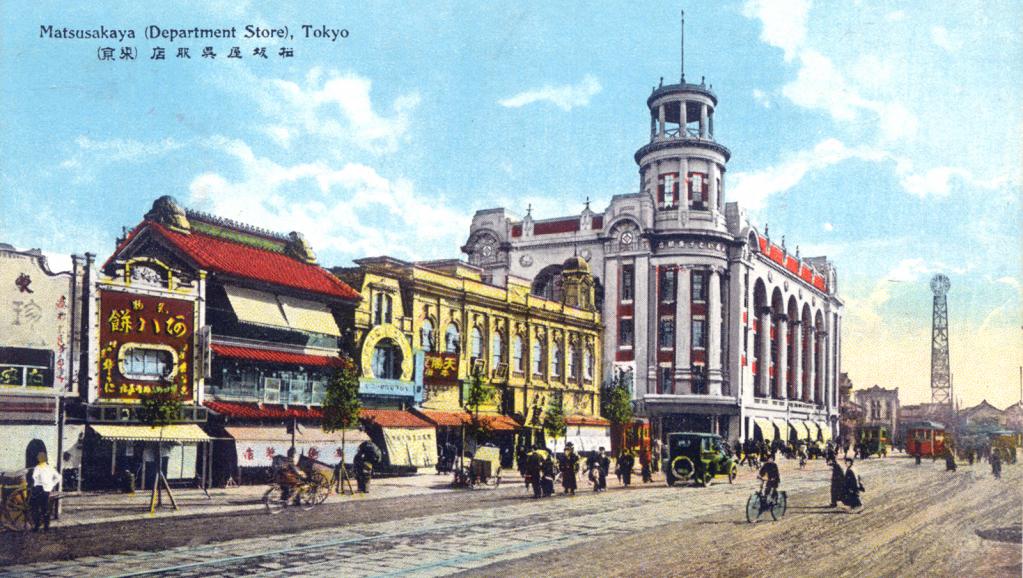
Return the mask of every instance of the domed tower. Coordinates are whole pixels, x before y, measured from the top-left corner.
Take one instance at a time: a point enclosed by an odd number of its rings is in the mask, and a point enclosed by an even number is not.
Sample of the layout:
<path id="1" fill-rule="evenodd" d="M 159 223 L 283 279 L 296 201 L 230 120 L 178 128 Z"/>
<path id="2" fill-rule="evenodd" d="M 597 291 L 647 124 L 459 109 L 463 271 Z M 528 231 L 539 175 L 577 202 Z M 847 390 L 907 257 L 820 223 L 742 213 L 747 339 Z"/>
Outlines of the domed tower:
<path id="1" fill-rule="evenodd" d="M 653 90 L 647 101 L 650 117 L 650 141 L 637 151 L 634 158 L 640 168 L 641 190 L 653 196 L 656 213 L 654 229 L 659 231 L 679 228 L 725 230 L 724 207 L 724 177 L 726 164 L 730 157 L 730 150 L 715 141 L 714 130 L 714 117 L 718 98 L 702 78 L 698 85 L 685 82 L 684 61 L 679 84 L 660 85 Z"/>
<path id="2" fill-rule="evenodd" d="M 595 306 L 594 297 L 594 282 L 589 265 L 582 257 L 572 256 L 564 262 L 562 271 L 563 283 L 563 289 L 562 298 L 564 303 L 569 306 L 589 310 L 593 310 Z"/>

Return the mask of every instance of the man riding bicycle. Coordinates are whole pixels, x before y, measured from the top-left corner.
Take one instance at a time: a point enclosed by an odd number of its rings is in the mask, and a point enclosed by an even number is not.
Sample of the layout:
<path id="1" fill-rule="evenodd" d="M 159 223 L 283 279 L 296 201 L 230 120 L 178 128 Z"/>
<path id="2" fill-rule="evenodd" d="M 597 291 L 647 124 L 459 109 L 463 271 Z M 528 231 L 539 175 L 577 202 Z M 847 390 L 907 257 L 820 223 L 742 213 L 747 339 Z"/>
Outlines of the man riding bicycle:
<path id="1" fill-rule="evenodd" d="M 766 456 L 766 461 L 760 469 L 758 474 L 759 478 L 766 481 L 763 496 L 770 496 L 773 501 L 777 499 L 778 488 L 780 485 L 780 472 L 772 454 L 768 453 Z"/>

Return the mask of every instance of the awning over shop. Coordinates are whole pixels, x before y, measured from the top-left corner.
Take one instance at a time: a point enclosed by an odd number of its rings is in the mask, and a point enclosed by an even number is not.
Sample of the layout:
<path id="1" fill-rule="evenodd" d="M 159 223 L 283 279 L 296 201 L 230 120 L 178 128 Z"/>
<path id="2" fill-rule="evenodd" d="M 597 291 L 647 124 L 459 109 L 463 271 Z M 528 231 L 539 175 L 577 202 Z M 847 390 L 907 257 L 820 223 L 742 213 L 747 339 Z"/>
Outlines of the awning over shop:
<path id="1" fill-rule="evenodd" d="M 472 417 L 468 412 L 424 410 L 415 410 L 415 414 L 436 427 L 459 427 L 472 424 Z M 521 426 L 509 416 L 486 412 L 481 412 L 478 419 L 493 431 L 515 431 Z"/>
<path id="2" fill-rule="evenodd" d="M 216 414 L 237 418 L 260 419 L 286 419 L 291 418 L 309 420 L 320 420 L 324 417 L 322 411 L 319 407 L 287 406 L 276 404 L 265 404 L 217 401 L 207 400 L 203 404 Z"/>
<path id="3" fill-rule="evenodd" d="M 823 441 L 826 442 L 830 441 L 832 438 L 831 433 L 831 429 L 826 423 L 816 422 L 821 431 Z"/>
<path id="4" fill-rule="evenodd" d="M 319 303 L 281 295 L 279 299 L 287 320 L 292 328 L 313 333 L 326 334 L 339 338 L 341 334 L 333 315 L 327 306 Z"/>
<path id="5" fill-rule="evenodd" d="M 230 358 L 269 363 L 288 364 L 321 367 L 340 365 L 340 360 L 337 356 L 317 355 L 304 354 L 224 344 L 213 343 L 211 347 L 213 351 L 217 356 Z"/>
<path id="6" fill-rule="evenodd" d="M 225 284 L 224 288 L 233 309 L 240 322 L 265 325 L 287 329 L 292 329 L 274 294 Z"/>
<path id="7" fill-rule="evenodd" d="M 389 464 L 393 466 L 410 466 L 418 468 L 427 468 L 435 466 L 437 462 L 437 450 L 436 431 L 432 426 L 428 428 L 418 427 L 411 428 L 405 427 L 381 427 L 388 455 Z"/>
<path id="8" fill-rule="evenodd" d="M 196 424 L 174 424 L 161 427 L 152 427 L 141 425 L 91 425 L 92 430 L 105 439 L 116 441 L 157 441 L 195 443 L 212 441 L 210 437 Z"/>
<path id="9" fill-rule="evenodd" d="M 790 422 L 796 433 L 797 440 L 806 440 L 810 439 L 809 429 L 805 421 L 799 420 L 794 420 Z"/>
<path id="10" fill-rule="evenodd" d="M 382 428 L 392 427 L 401 428 L 427 428 L 432 430 L 435 426 L 426 420 L 407 411 L 399 410 L 375 409 L 363 409 L 360 413 L 360 419 L 369 424 L 375 425 Z"/>
<path id="11" fill-rule="evenodd" d="M 778 434 L 780 441 L 787 441 L 788 431 L 788 425 L 785 419 L 779 418 L 772 418 L 771 421 L 777 429 Z"/>
<path id="12" fill-rule="evenodd" d="M 610 423 L 607 419 L 597 416 L 575 415 L 570 415 L 565 418 L 566 425 L 573 426 L 600 426 L 609 427 Z"/>
<path id="13" fill-rule="evenodd" d="M 809 439 L 812 441 L 820 441 L 820 428 L 818 423 L 814 421 L 806 421 L 806 425 L 809 431 Z"/>
<path id="14" fill-rule="evenodd" d="M 232 426 L 224 429 L 234 439 L 238 466 L 243 467 L 263 467 L 272 465 L 273 456 L 286 455 L 291 446 L 292 436 L 285 427 Z M 302 428 L 295 435 L 295 448 L 298 453 L 329 464 L 338 462 L 342 454 L 342 432 L 324 432 L 317 427 Z M 350 463 L 354 458 L 359 444 L 370 439 L 365 432 L 355 429 L 344 431 L 344 451 L 345 461 Z"/>
<path id="15" fill-rule="evenodd" d="M 607 451 L 611 451 L 611 442 L 608 426 L 580 425 L 582 426 L 567 426 L 565 438 L 554 439 L 550 445 L 555 452 L 563 452 L 566 444 L 571 441 L 576 452 L 597 452 L 601 446 Z"/>
<path id="16" fill-rule="evenodd" d="M 755 425 L 760 429 L 762 438 L 766 442 L 771 442 L 774 438 L 774 426 L 769 418 L 754 418 Z"/>

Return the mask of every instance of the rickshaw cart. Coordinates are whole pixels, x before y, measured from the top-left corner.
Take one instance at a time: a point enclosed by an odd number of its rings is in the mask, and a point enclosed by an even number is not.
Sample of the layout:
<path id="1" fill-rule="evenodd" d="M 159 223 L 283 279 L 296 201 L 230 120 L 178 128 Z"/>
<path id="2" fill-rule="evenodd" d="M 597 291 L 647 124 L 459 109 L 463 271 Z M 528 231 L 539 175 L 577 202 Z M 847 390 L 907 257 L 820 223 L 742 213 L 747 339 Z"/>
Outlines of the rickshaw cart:
<path id="1" fill-rule="evenodd" d="M 299 456 L 299 467 L 307 474 L 309 483 L 315 489 L 315 504 L 323 503 L 330 494 L 335 481 L 334 472 L 334 466 L 319 461 L 304 455 Z"/>
<path id="2" fill-rule="evenodd" d="M 8 530 L 21 532 L 29 530 L 32 524 L 30 512 L 29 495 L 26 477 L 28 470 L 19 470 L 14 472 L 0 473 L 0 525 Z"/>
<path id="3" fill-rule="evenodd" d="M 500 451 L 498 447 L 484 446 L 479 446 L 467 466 L 461 470 L 456 469 L 454 483 L 455 487 L 467 487 L 471 489 L 481 485 L 497 488 L 500 483 L 502 469 L 500 461 Z"/>

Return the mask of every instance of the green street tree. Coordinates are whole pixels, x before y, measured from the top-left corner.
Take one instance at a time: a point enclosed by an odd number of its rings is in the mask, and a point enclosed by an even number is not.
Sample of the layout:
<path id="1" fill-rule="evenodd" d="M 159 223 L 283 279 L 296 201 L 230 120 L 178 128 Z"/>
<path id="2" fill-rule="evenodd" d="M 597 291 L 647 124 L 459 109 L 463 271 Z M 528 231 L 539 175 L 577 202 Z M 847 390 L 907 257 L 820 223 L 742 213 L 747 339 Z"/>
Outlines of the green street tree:
<path id="1" fill-rule="evenodd" d="M 351 357 L 343 356 L 339 367 L 335 370 L 327 384 L 322 409 L 323 413 L 322 426 L 323 431 L 327 432 L 342 431 L 341 442 L 342 456 L 335 475 L 336 487 L 340 489 L 343 482 L 347 483 L 348 491 L 352 491 L 351 484 L 344 462 L 346 440 L 345 436 L 346 430 L 358 426 L 362 407 L 359 395 L 359 376 Z"/>
<path id="2" fill-rule="evenodd" d="M 483 371 L 477 368 L 473 372 L 467 389 L 465 402 L 463 406 L 469 417 L 468 433 L 476 444 L 480 443 L 481 438 L 492 429 L 490 420 L 479 418 L 480 406 L 492 403 L 497 390 L 483 378 Z"/>
<path id="3" fill-rule="evenodd" d="M 549 440 L 565 437 L 567 430 L 567 426 L 563 406 L 557 399 L 552 398 L 545 411 L 542 422 L 544 431 Z"/>
<path id="4" fill-rule="evenodd" d="M 626 430 L 623 426 L 631 423 L 633 419 L 633 412 L 630 392 L 627 384 L 620 373 L 614 376 L 611 380 L 605 383 L 604 389 L 601 400 L 601 415 L 609 421 L 623 438 Z M 619 447 L 624 447 L 626 440 L 619 439 Z"/>
<path id="5" fill-rule="evenodd" d="M 154 481 L 150 503 L 150 513 L 155 513 L 157 506 L 162 504 L 162 493 L 166 490 L 173 509 L 177 510 L 178 508 L 171 489 L 162 469 L 162 440 L 164 427 L 169 425 L 179 420 L 183 404 L 179 398 L 174 393 L 154 394 L 142 398 L 136 410 L 136 416 L 140 422 L 152 428 L 161 428 L 156 448 L 156 462 L 157 472 Z"/>

